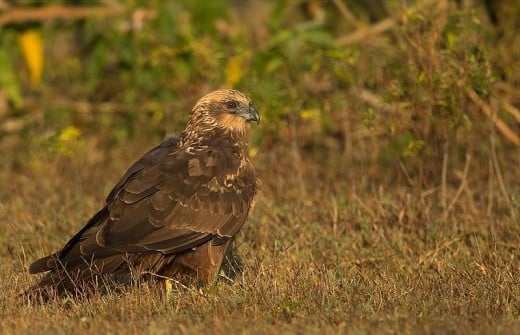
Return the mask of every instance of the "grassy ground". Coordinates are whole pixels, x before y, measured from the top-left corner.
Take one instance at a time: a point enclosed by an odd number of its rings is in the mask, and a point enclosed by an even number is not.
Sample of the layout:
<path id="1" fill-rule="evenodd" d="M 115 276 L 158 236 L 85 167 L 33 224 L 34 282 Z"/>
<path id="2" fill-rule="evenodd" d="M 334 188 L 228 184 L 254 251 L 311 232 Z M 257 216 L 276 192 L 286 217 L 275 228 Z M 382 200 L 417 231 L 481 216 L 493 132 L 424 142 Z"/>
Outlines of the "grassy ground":
<path id="1" fill-rule="evenodd" d="M 506 6 L 519 6 L 515 1 L 497 1 L 498 10 L 488 13 L 479 1 L 385 1 L 386 11 L 376 11 L 378 1 L 331 1 L 248 1 L 246 6 L 218 1 L 154 1 L 156 16 L 141 27 L 139 12 L 109 20 L 91 19 L 81 23 L 30 26 L 45 37 L 46 66 L 41 85 L 35 88 L 19 74 L 24 72 L 16 42 L 26 27 L 12 26 L 0 32 L 0 312 L 0 333 L 98 334 L 169 333 L 277 333 L 520 334 L 520 153 L 517 145 L 520 99 L 520 69 L 518 19 Z M 176 288 L 169 298 L 156 288 L 145 285 L 82 300 L 66 298 L 41 305 L 28 302 L 18 295 L 39 279 L 26 271 L 32 261 L 60 248 L 102 204 L 107 193 L 129 165 L 167 133 L 181 130 L 187 112 L 202 93 L 221 86 L 234 86 L 252 95 L 263 121 L 251 136 L 253 158 L 262 186 L 248 220 L 237 240 L 236 250 L 243 263 L 243 272 L 230 283 L 224 279 L 204 291 Z M 141 2 L 121 1 L 131 9 Z M 32 31 L 29 46 L 39 39 Z"/>
<path id="2" fill-rule="evenodd" d="M 94 297 L 87 301 L 64 299 L 44 305 L 33 305 L 16 296 L 37 279 L 27 273 L 26 267 L 34 259 L 58 248 L 101 205 L 104 195 L 126 166 L 152 143 L 145 141 L 100 150 L 96 138 L 87 138 L 77 159 L 61 158 L 46 154 L 27 165 L 27 157 L 38 150 L 37 146 L 14 139 L 2 142 L 2 150 L 11 154 L 2 157 L 1 179 L 7 182 L 0 192 L 2 221 L 0 279 L 0 331 L 7 333 L 139 333 L 143 331 L 158 333 L 271 333 L 280 331 L 302 333 L 316 332 L 335 333 L 342 331 L 356 333 L 518 333 L 520 329 L 519 241 L 520 225 L 508 212 L 486 214 L 482 205 L 462 197 L 446 221 L 435 203 L 435 192 L 415 193 L 412 188 L 401 186 L 372 185 L 361 171 L 355 171 L 358 180 L 346 177 L 346 166 L 329 156 L 299 155 L 300 163 L 295 164 L 294 150 L 283 146 L 272 151 L 258 153 L 255 159 L 262 181 L 262 188 L 248 222 L 238 238 L 237 250 L 244 263 L 244 272 L 231 284 L 224 281 L 202 292 L 178 288 L 168 300 L 161 292 L 149 287 L 136 287 L 122 293 Z M 448 194 L 451 200 L 456 191 L 450 188 Z"/>

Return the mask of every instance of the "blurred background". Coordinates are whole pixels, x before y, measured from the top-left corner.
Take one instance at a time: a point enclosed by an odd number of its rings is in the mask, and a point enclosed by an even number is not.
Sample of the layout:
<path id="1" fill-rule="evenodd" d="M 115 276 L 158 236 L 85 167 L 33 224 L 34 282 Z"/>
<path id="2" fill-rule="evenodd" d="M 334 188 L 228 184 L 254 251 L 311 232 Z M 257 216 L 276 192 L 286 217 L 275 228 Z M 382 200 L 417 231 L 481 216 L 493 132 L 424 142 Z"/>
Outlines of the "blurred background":
<path id="1" fill-rule="evenodd" d="M 418 183 L 428 187 L 440 180 L 430 177 L 442 171 L 443 157 L 450 152 L 451 163 L 464 165 L 466 154 L 473 153 L 473 159 L 486 159 L 492 135 L 494 147 L 513 150 L 508 161 L 518 163 L 520 92 L 520 49 L 518 17 L 520 5 L 514 0 L 484 1 L 385 1 L 381 0 L 209 1 L 0 1 L 0 136 L 27 138 L 42 145 L 41 150 L 52 150 L 58 155 L 76 155 L 82 140 L 95 137 L 105 145 L 118 145 L 134 138 L 154 139 L 153 144 L 167 133 L 180 131 L 193 102 L 206 92 L 219 87 L 236 87 L 252 96 L 262 115 L 262 126 L 255 130 L 252 141 L 254 155 L 259 148 L 270 150 L 281 142 L 290 144 L 307 153 L 329 151 L 352 166 L 361 166 L 379 178 L 391 180 L 419 176 Z"/>
<path id="2" fill-rule="evenodd" d="M 473 154 L 472 172 L 480 177 L 489 173 L 488 160 L 491 150 L 499 149 L 497 157 L 518 172 L 520 55 L 519 4 L 515 0 L 405 1 L 305 0 L 283 1 L 115 1 L 5 1 L 0 1 L 0 135 L 2 140 L 13 136 L 31 143 L 29 148 L 64 156 L 81 155 L 81 142 L 93 140 L 103 144 L 97 150 L 142 138 L 154 144 L 168 133 L 180 131 L 190 109 L 198 97 L 215 88 L 234 87 L 251 94 L 262 115 L 262 124 L 252 135 L 253 156 L 258 150 L 277 150 L 286 144 L 303 153 L 321 155 L 326 151 L 346 165 L 355 177 L 360 175 L 357 168 L 382 182 L 396 181 L 430 187 L 437 183 L 448 153 L 450 166 L 464 167 L 466 154 Z"/>

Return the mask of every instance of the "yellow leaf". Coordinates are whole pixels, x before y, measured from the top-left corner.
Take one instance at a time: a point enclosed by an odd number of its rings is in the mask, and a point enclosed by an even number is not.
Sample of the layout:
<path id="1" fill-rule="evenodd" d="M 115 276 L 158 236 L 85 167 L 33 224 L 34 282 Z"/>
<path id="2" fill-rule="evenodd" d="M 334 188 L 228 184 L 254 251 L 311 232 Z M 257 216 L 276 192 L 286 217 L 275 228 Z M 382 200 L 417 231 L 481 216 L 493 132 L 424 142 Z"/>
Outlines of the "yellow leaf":
<path id="1" fill-rule="evenodd" d="M 80 130 L 77 128 L 73 126 L 67 126 L 67 127 L 63 129 L 59 136 L 59 141 L 62 143 L 68 143 L 73 142 L 78 140 L 81 134 Z"/>
<path id="2" fill-rule="evenodd" d="M 249 150 L 249 155 L 252 159 L 253 158 L 257 155 L 258 151 L 258 148 L 254 147 L 251 147 Z"/>
<path id="3" fill-rule="evenodd" d="M 173 281 L 170 279 L 166 279 L 164 280 L 166 297 L 169 298 L 172 296 L 173 290 Z"/>
<path id="4" fill-rule="evenodd" d="M 73 126 L 68 126 L 62 130 L 58 137 L 56 145 L 56 149 L 58 153 L 67 156 L 71 156 L 77 152 L 83 145 L 83 141 L 81 138 L 81 131 L 77 128 Z"/>
<path id="5" fill-rule="evenodd" d="M 320 122 L 321 120 L 321 111 L 318 109 L 305 109 L 300 111 L 300 116 L 302 120 L 308 120 L 314 122 Z"/>
<path id="6" fill-rule="evenodd" d="M 241 58 L 237 56 L 234 56 L 229 59 L 226 65 L 225 72 L 226 80 L 226 84 L 231 87 L 235 85 L 239 82 L 241 78 L 243 73 L 242 72 L 243 62 Z"/>
<path id="7" fill-rule="evenodd" d="M 152 122 L 154 125 L 158 125 L 163 121 L 164 117 L 164 113 L 163 109 L 157 108 L 159 109 L 154 109 L 152 113 Z"/>
<path id="8" fill-rule="evenodd" d="M 41 36 L 38 30 L 30 28 L 22 32 L 18 36 L 18 43 L 21 49 L 24 60 L 29 70 L 30 80 L 33 85 L 39 84 L 41 79 L 44 58 L 43 57 L 43 45 Z"/>

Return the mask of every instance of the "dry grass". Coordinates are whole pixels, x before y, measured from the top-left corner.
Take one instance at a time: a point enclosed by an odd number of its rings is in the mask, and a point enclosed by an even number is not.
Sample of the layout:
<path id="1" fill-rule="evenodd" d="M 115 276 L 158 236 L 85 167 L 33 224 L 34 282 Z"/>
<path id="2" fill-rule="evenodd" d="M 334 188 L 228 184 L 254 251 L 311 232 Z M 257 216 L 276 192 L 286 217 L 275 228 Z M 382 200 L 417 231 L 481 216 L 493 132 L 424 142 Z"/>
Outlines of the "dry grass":
<path id="1" fill-rule="evenodd" d="M 194 14 L 211 12 L 214 2 L 157 1 L 157 21 L 131 33 L 118 30 L 127 21 L 95 20 L 80 27 L 43 25 L 48 43 L 46 83 L 37 90 L 24 89 L 24 103 L 15 109 L 0 96 L 0 311 L 0 334 L 42 333 L 65 334 L 276 333 L 520 334 L 520 151 L 518 145 L 518 109 L 520 105 L 519 37 L 516 13 L 517 1 L 495 1 L 502 6 L 498 25 L 493 25 L 481 1 L 385 1 L 389 13 L 371 25 L 351 1 L 307 1 L 317 7 L 315 14 L 302 12 L 302 1 L 247 1 L 255 6 L 224 21 L 215 13 L 212 21 Z M 210 88 L 233 84 L 253 97 L 264 121 L 251 139 L 258 151 L 253 159 L 263 182 L 253 210 L 236 244 L 245 270 L 231 283 L 224 280 L 203 291 L 177 288 L 168 299 L 160 290 L 145 285 L 82 300 L 66 298 L 43 304 L 30 303 L 18 295 L 38 279 L 28 274 L 27 267 L 32 261 L 59 248 L 100 207 L 111 187 L 133 160 L 161 140 L 157 134 L 177 126 L 198 96 Z M 16 56 L 15 29 L 5 30 L 4 48 Z M 323 26 L 319 19 L 321 9 L 327 14 Z M 12 78 L 21 70 L 14 66 Z"/>
<path id="2" fill-rule="evenodd" d="M 0 280 L 0 332 L 12 334 L 35 333 L 106 333 L 117 334 L 140 333 L 331 333 L 518 333 L 520 329 L 520 230 L 517 200 L 512 213 L 500 199 L 497 182 L 491 183 L 495 195 L 490 214 L 486 214 L 487 181 L 479 182 L 469 172 L 466 187 L 444 221 L 440 189 L 421 190 L 395 183 L 378 184 L 371 181 L 371 175 L 354 163 L 349 166 L 333 152 L 306 153 L 282 144 L 275 149 L 262 151 L 255 158 L 263 183 L 253 211 L 238 241 L 238 252 L 244 263 L 245 271 L 231 284 L 223 281 L 204 291 L 177 289 L 169 299 L 151 286 L 133 287 L 122 293 L 113 293 L 84 300 L 62 299 L 43 305 L 29 303 L 17 295 L 38 279 L 27 274 L 27 266 L 36 258 L 59 248 L 101 204 L 104 196 L 126 166 L 153 142 L 136 140 L 116 147 L 103 146 L 100 139 L 87 137 L 75 160 L 47 153 L 40 144 L 11 137 L 1 142 L 1 163 L 0 218 L 2 222 Z M 516 173 L 515 168 L 502 176 L 513 199 L 519 199 L 518 185 L 511 184 Z M 458 182 L 446 186 L 447 203 L 457 194 Z M 302 165 L 295 165 L 294 155 L 298 156 Z"/>

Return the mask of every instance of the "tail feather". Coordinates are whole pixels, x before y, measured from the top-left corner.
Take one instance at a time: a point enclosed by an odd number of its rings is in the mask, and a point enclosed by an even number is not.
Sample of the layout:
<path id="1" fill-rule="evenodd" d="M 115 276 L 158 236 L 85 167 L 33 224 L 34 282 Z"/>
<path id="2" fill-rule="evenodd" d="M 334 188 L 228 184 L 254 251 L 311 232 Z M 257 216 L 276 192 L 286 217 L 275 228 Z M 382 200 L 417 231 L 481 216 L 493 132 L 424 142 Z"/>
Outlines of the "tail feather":
<path id="1" fill-rule="evenodd" d="M 30 270 L 41 272 L 45 271 L 45 267 L 52 265 L 53 268 L 41 278 L 39 282 L 27 290 L 24 294 L 32 296 L 36 295 L 48 298 L 52 296 L 60 296 L 67 293 L 75 295 L 84 295 L 94 291 L 105 291 L 134 283 L 140 280 L 143 274 L 150 274 L 159 273 L 162 269 L 173 261 L 176 255 L 166 256 L 160 253 L 150 253 L 146 254 L 117 255 L 91 261 L 83 260 L 83 264 L 78 264 L 73 267 L 68 266 L 50 257 L 45 261 L 44 266 L 34 263 Z"/>
<path id="2" fill-rule="evenodd" d="M 29 272 L 30 274 L 34 274 L 51 270 L 52 268 L 53 267 L 49 264 L 54 258 L 54 261 L 57 257 L 57 254 L 53 254 L 48 256 L 41 258 L 34 262 L 29 266 Z"/>

